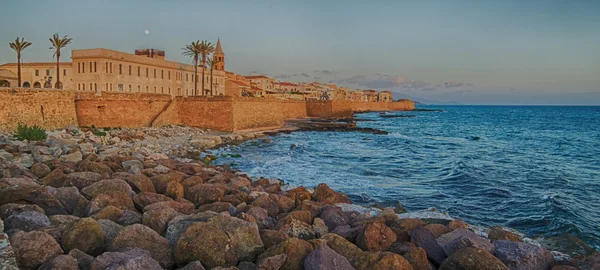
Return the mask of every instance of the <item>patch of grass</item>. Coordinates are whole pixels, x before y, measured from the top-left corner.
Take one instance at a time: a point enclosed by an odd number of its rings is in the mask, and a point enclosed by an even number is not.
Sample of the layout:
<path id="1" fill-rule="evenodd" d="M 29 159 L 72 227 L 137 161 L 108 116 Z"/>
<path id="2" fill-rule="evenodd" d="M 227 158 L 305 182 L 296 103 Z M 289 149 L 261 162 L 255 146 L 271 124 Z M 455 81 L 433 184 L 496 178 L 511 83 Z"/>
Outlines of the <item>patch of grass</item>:
<path id="1" fill-rule="evenodd" d="M 96 136 L 102 137 L 107 135 L 107 133 L 102 131 L 95 131 L 92 133 Z"/>
<path id="2" fill-rule="evenodd" d="M 42 128 L 37 125 L 32 126 L 30 127 L 26 125 L 19 124 L 15 132 L 14 136 L 19 140 L 24 141 L 22 140 L 35 141 L 42 141 L 46 139 L 47 135 L 45 129 Z"/>
<path id="3" fill-rule="evenodd" d="M 103 128 L 104 131 L 110 131 L 110 128 L 108 127 Z"/>

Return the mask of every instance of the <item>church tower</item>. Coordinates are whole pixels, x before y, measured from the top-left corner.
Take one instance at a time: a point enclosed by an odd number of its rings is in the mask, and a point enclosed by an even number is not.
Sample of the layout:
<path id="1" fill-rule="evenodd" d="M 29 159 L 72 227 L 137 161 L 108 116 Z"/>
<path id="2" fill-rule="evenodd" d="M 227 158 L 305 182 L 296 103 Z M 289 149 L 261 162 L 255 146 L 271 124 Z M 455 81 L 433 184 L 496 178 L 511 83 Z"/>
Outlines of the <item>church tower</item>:
<path id="1" fill-rule="evenodd" d="M 218 39 L 215 51 L 213 54 L 213 61 L 218 61 L 218 62 L 215 66 L 215 70 L 225 71 L 225 63 L 224 54 L 221 46 L 220 39 Z"/>

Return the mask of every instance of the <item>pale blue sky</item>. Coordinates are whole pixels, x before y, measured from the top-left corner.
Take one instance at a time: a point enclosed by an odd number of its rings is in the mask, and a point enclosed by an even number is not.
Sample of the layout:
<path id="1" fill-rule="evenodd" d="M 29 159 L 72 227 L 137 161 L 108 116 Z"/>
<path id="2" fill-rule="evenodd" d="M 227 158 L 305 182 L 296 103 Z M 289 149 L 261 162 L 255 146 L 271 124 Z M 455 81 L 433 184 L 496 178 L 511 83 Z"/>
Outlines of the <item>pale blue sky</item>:
<path id="1" fill-rule="evenodd" d="M 23 61 L 52 61 L 48 38 L 56 32 L 74 37 L 71 49 L 103 47 L 126 52 L 149 47 L 166 50 L 168 60 L 191 62 L 181 55 L 181 48 L 193 40 L 204 39 L 214 42 L 220 37 L 225 52 L 227 70 L 242 74 L 261 73 L 283 80 L 333 82 L 355 88 L 388 89 L 403 95 L 443 101 L 456 101 L 467 104 L 600 104 L 600 1 L 556 1 L 550 0 L 528 1 L 341 1 L 279 1 L 107 0 L 100 1 L 74 0 L 35 1 L 31 0 L 6 0 L 0 10 L 0 46 L 0 62 L 15 62 L 15 54 L 7 45 L 19 35 L 34 43 L 24 54 Z"/>

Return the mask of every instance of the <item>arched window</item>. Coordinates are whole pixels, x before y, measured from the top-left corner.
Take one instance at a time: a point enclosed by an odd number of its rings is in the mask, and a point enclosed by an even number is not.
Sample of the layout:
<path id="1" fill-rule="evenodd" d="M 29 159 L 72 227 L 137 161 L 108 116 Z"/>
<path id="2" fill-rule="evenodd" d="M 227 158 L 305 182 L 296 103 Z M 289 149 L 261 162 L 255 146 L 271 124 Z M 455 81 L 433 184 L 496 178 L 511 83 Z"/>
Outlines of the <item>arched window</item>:
<path id="1" fill-rule="evenodd" d="M 62 82 L 56 82 L 55 84 L 55 88 L 58 89 L 62 89 L 63 85 L 62 86 Z"/>
<path id="2" fill-rule="evenodd" d="M 52 88 L 52 86 L 51 82 L 47 81 L 44 83 L 44 88 Z"/>
<path id="3" fill-rule="evenodd" d="M 30 88 L 31 86 L 29 82 L 24 82 L 22 86 L 24 88 Z"/>
<path id="4" fill-rule="evenodd" d="M 0 87 L 10 87 L 10 82 L 7 80 L 0 80 Z"/>
<path id="5" fill-rule="evenodd" d="M 41 88 L 41 86 L 40 82 L 35 82 L 33 88 Z"/>

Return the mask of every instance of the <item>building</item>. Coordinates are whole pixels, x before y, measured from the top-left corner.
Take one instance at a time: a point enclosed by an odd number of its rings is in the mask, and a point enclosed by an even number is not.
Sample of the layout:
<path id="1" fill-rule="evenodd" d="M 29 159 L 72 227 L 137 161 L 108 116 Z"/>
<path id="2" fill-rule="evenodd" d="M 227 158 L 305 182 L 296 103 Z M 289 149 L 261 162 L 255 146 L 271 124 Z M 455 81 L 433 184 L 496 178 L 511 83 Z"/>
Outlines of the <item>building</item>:
<path id="1" fill-rule="evenodd" d="M 391 92 L 389 91 L 381 91 L 383 92 L 379 92 L 378 97 L 378 101 L 381 102 L 393 102 L 393 97 Z"/>
<path id="2" fill-rule="evenodd" d="M 229 96 L 247 96 L 251 89 L 250 85 L 242 81 L 228 79 L 228 80 L 225 81 L 225 91 L 224 95 Z"/>
<path id="3" fill-rule="evenodd" d="M 261 90 L 262 91 L 266 91 L 270 92 L 275 91 L 275 79 L 262 75 L 258 75 L 254 76 L 246 76 L 244 77 L 252 83 L 256 85 L 256 88 Z"/>
<path id="4" fill-rule="evenodd" d="M 31 62 L 29 63 L 21 63 L 21 86 L 24 88 L 42 88 L 55 89 L 60 88 L 56 81 L 56 62 Z M 18 68 L 16 63 L 9 63 L 0 65 L 0 81 L 4 80 L 8 82 L 10 87 L 17 87 L 18 83 Z M 73 89 L 72 76 L 72 62 L 60 62 L 60 81 L 64 89 Z"/>
<path id="5" fill-rule="evenodd" d="M 378 100 L 378 92 L 375 90 L 364 90 L 363 93 L 364 93 L 364 97 L 363 101 L 370 102 L 377 102 Z"/>

